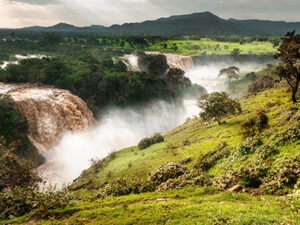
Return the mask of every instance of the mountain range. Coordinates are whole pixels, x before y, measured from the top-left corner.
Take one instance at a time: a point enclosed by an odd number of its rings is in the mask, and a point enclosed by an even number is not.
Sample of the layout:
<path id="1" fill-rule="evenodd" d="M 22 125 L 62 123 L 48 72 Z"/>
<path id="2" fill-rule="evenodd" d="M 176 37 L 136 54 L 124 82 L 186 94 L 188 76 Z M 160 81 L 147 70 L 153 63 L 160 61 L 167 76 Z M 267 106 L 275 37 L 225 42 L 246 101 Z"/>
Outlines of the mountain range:
<path id="1" fill-rule="evenodd" d="M 200 13 L 196 13 L 184 15 L 178 15 L 165 18 L 137 23 L 125 23 L 121 25 L 114 25 L 107 27 L 99 25 L 95 25 L 84 27 L 77 27 L 73 25 L 62 23 L 49 27 L 44 27 L 38 26 L 22 28 L 17 30 L 23 31 L 54 32 L 83 32 L 105 34 L 137 35 L 141 34 L 154 35 L 222 35 L 240 34 L 245 35 L 282 35 L 289 31 L 295 30 L 300 32 L 300 22 L 269 21 L 267 20 L 245 20 L 229 19 L 227 20 L 219 17 L 209 12 L 202 12 Z"/>

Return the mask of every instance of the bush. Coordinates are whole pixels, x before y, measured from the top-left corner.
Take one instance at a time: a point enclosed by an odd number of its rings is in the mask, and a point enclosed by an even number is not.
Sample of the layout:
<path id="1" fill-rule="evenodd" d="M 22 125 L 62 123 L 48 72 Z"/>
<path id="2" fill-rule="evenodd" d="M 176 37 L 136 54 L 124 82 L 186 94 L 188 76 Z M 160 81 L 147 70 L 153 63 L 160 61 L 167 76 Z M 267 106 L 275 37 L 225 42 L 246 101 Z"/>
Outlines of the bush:
<path id="1" fill-rule="evenodd" d="M 139 149 L 141 150 L 146 148 L 152 145 L 153 144 L 163 142 L 164 140 L 163 136 L 159 133 L 155 133 L 152 137 L 148 138 L 148 137 L 141 139 L 139 143 L 138 144 Z"/>
<path id="2" fill-rule="evenodd" d="M 172 189 L 179 189 L 187 185 L 193 185 L 206 186 L 211 184 L 211 178 L 208 174 L 202 173 L 194 177 L 193 175 L 189 174 L 181 176 L 177 178 L 170 179 L 165 182 L 160 184 L 156 189 L 158 191 L 166 191 Z"/>
<path id="3" fill-rule="evenodd" d="M 250 154 L 255 152 L 257 148 L 263 144 L 262 140 L 258 137 L 254 136 L 256 137 L 250 137 L 248 138 L 244 141 L 239 144 L 236 148 L 235 154 L 236 153 L 240 156 L 242 156 Z"/>
<path id="4" fill-rule="evenodd" d="M 204 154 L 200 157 L 197 160 L 194 166 L 195 169 L 199 169 L 203 171 L 207 171 L 208 170 L 212 167 L 221 159 L 228 156 L 229 154 L 229 152 L 227 148 L 226 150 L 227 145 L 225 142 L 221 142 L 218 147 L 212 151 L 208 152 Z"/>
<path id="5" fill-rule="evenodd" d="M 29 187 L 23 188 L 19 187 L 15 187 L 11 189 L 7 189 L 4 191 L 0 192 L 0 219 L 3 220 L 21 216 L 32 211 L 42 214 L 47 214 L 49 210 L 63 207 L 67 205 L 71 200 L 71 196 L 66 193 L 67 192 L 61 191 L 57 192 L 50 189 L 46 191 L 39 191 L 37 187 Z"/>
<path id="6" fill-rule="evenodd" d="M 34 185 L 42 180 L 39 177 L 34 169 L 32 162 L 22 159 L 14 154 L 15 149 L 12 145 L 10 148 L 6 148 L 4 140 L 0 138 L 0 191 L 6 188 L 13 188 L 17 186 L 21 186 L 21 187 Z"/>
<path id="7" fill-rule="evenodd" d="M 192 161 L 191 157 L 186 157 L 182 159 L 179 163 L 183 165 L 187 164 Z"/>
<path id="8" fill-rule="evenodd" d="M 268 174 L 266 178 L 266 182 L 264 186 L 266 189 L 272 192 L 282 188 L 287 187 L 293 188 L 294 185 L 298 182 L 300 173 L 300 153 L 295 156 L 286 158 L 280 158 L 276 160 L 272 168 Z"/>
<path id="9" fill-rule="evenodd" d="M 259 158 L 264 160 L 279 153 L 279 150 L 276 148 L 268 145 L 264 146 L 266 145 L 260 147 L 256 150 L 256 154 L 257 153 Z"/>
<path id="10" fill-rule="evenodd" d="M 103 197 L 112 195 L 113 196 L 118 196 L 127 195 L 132 193 L 137 194 L 145 192 L 153 191 L 155 190 L 155 186 L 152 182 L 148 181 L 135 180 L 129 181 L 128 182 L 125 178 L 121 178 L 111 183 L 106 185 L 104 189 L 101 190 L 101 196 Z"/>
<path id="11" fill-rule="evenodd" d="M 163 136 L 159 133 L 155 133 L 150 139 L 152 144 L 163 142 L 164 140 Z"/>
<path id="12" fill-rule="evenodd" d="M 152 182 L 157 185 L 158 185 L 168 180 L 173 178 L 173 179 L 178 177 L 188 172 L 188 168 L 178 163 L 170 163 L 165 165 L 164 165 L 153 171 L 152 171 L 148 177 L 148 180 Z"/>
<path id="13" fill-rule="evenodd" d="M 240 124 L 245 136 L 252 136 L 256 134 L 257 133 L 261 133 L 261 131 L 267 127 L 269 119 L 265 113 L 265 111 L 263 110 L 258 110 L 255 116 L 249 118 L 244 121 Z"/>
<path id="14" fill-rule="evenodd" d="M 150 138 L 146 138 L 148 137 L 141 139 L 139 143 L 138 144 L 139 149 L 141 150 L 146 148 L 150 146 L 151 145 L 151 141 Z"/>
<path id="15" fill-rule="evenodd" d="M 250 94 L 254 94 L 266 90 L 264 89 L 273 88 L 274 86 L 273 78 L 268 76 L 262 76 L 260 79 L 255 82 L 251 83 L 253 84 L 248 85 L 248 93 Z"/>
<path id="16" fill-rule="evenodd" d="M 300 139 L 300 124 L 299 122 L 295 122 L 292 126 L 289 127 L 277 132 L 270 137 L 271 141 L 270 146 L 274 146 L 273 147 L 286 145 L 287 143 L 291 143 Z"/>

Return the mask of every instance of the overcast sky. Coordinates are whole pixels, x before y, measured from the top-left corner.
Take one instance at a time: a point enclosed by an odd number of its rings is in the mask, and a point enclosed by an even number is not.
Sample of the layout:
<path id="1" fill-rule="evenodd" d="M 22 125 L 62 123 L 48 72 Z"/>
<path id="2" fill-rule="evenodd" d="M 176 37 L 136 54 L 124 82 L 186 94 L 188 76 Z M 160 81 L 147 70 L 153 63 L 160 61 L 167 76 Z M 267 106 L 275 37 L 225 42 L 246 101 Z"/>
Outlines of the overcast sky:
<path id="1" fill-rule="evenodd" d="M 84 26 L 93 24 L 104 25 L 121 24 L 127 22 L 137 22 L 175 15 L 197 12 L 209 11 L 223 18 L 229 18 L 246 19 L 253 18 L 275 20 L 296 21 L 300 21 L 300 0 L 0 0 L 0 27 L 5 28 L 9 27 L 14 28 L 37 25 L 50 26 L 60 22 L 64 22 L 80 26 Z"/>

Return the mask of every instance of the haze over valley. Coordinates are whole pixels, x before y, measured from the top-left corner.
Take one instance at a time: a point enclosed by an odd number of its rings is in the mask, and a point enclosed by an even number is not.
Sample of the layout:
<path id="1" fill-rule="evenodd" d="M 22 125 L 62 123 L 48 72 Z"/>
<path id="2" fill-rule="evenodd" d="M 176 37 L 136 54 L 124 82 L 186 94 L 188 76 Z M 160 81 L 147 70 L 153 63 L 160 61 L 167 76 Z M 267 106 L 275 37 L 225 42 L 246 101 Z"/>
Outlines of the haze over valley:
<path id="1" fill-rule="evenodd" d="M 300 75 L 300 21 L 297 1 L 237 1 L 233 0 L 212 2 L 188 0 L 184 3 L 179 1 L 132 0 L 102 1 L 88 0 L 84 2 L 64 0 L 0 0 L 0 13 L 2 17 L 0 32 L 0 224 L 295 224 L 299 221 L 300 131 L 299 89 Z"/>

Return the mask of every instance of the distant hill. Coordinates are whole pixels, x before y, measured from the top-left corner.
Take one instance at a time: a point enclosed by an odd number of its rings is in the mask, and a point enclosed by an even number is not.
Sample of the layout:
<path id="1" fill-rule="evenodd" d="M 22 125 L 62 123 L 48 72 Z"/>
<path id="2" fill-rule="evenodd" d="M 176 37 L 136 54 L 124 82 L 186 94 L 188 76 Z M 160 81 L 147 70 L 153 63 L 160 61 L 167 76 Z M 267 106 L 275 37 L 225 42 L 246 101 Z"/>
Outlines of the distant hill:
<path id="1" fill-rule="evenodd" d="M 153 34 L 176 35 L 228 35 L 232 34 L 251 35 L 284 35 L 287 31 L 296 30 L 300 33 L 300 22 L 269 21 L 261 20 L 249 20 L 223 19 L 209 12 L 203 12 L 201 13 L 196 13 L 185 15 L 179 15 L 150 21 L 146 21 L 139 23 L 127 23 L 120 25 L 113 25 L 109 27 L 98 25 L 94 25 L 86 27 L 77 27 L 73 25 L 62 23 L 49 27 L 41 27 L 39 26 L 23 28 L 17 30 L 24 31 L 56 32 L 83 32 L 105 34 L 120 34 L 127 35 L 146 34 L 150 35 Z"/>

